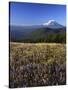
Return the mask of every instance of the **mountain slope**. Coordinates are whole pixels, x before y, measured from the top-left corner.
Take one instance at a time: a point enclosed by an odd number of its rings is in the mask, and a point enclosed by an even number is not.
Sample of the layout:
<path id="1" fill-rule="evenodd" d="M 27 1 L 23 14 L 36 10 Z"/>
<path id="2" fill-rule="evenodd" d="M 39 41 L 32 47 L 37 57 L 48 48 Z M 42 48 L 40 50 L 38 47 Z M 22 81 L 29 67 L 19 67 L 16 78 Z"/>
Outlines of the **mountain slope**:
<path id="1" fill-rule="evenodd" d="M 64 26 L 60 24 L 54 20 L 49 20 L 48 22 L 43 24 L 43 26 L 53 29 L 63 28 Z"/>
<path id="2" fill-rule="evenodd" d="M 60 29 L 56 29 L 46 28 L 42 28 L 38 29 L 30 33 L 28 38 L 30 38 L 28 39 L 36 42 L 40 41 L 38 42 L 51 42 L 49 41 L 54 42 L 67 42 L 65 41 L 66 35 L 66 29 L 64 28 Z M 61 41 L 58 40 L 59 38 L 60 40 Z"/>
<path id="3" fill-rule="evenodd" d="M 21 42 L 66 42 L 66 27 L 65 27 L 61 25 L 55 21 L 53 20 L 52 20 L 48 21 L 48 22 L 43 24 L 43 25 L 28 26 L 12 26 L 14 27 L 10 26 L 10 41 Z"/>

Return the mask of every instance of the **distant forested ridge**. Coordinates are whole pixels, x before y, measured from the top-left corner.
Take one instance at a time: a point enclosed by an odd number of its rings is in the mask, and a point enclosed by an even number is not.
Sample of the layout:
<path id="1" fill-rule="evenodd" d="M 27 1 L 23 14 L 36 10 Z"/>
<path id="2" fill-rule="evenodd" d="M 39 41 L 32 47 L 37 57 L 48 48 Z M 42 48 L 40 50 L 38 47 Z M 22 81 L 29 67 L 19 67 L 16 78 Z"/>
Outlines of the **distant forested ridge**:
<path id="1" fill-rule="evenodd" d="M 55 42 L 53 43 L 66 43 L 66 27 L 62 28 L 55 29 L 47 28 L 43 27 L 45 28 L 36 28 L 38 29 L 34 28 L 27 28 L 28 30 L 27 31 L 29 32 L 25 32 L 25 30 L 23 30 L 22 26 L 20 31 L 20 28 L 17 28 L 17 31 L 15 27 L 15 30 L 11 30 L 10 28 L 10 41 L 13 42 L 18 42 L 31 43 L 37 43 L 42 42 L 40 43 L 44 42 L 49 43 Z"/>

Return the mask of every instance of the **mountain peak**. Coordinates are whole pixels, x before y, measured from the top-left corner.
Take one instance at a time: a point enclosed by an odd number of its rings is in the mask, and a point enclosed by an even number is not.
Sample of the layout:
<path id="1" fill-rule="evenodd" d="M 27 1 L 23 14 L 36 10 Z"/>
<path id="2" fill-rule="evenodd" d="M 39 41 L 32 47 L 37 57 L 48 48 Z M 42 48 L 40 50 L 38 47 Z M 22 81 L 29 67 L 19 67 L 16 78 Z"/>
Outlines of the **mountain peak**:
<path id="1" fill-rule="evenodd" d="M 59 28 L 63 28 L 63 26 L 54 20 L 49 20 L 48 22 L 43 24 L 43 26 L 50 28 L 56 29 Z"/>
<path id="2" fill-rule="evenodd" d="M 56 21 L 54 20 L 49 20 L 48 22 L 43 24 L 43 25 L 47 25 L 56 23 Z"/>

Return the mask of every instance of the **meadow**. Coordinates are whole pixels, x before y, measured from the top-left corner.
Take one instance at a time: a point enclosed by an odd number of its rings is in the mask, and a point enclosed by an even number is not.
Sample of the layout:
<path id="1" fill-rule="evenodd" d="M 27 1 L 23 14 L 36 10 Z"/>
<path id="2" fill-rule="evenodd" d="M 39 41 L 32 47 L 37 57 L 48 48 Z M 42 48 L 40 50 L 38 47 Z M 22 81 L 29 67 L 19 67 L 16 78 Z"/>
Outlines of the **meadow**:
<path id="1" fill-rule="evenodd" d="M 65 85 L 66 83 L 66 44 L 56 43 L 18 43 L 10 42 L 10 64 L 9 66 L 10 70 L 9 72 L 10 76 L 9 80 L 10 78 L 10 87 L 14 88 L 21 87 L 29 87 L 44 86 L 60 85 Z"/>

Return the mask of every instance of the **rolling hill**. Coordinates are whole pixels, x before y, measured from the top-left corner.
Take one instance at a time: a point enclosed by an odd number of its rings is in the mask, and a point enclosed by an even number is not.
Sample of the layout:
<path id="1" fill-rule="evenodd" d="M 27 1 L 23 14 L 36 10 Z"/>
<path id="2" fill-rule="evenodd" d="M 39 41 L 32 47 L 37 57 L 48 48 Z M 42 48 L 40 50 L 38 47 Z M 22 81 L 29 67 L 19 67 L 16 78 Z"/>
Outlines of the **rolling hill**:
<path id="1" fill-rule="evenodd" d="M 27 26 L 10 26 L 10 41 L 19 42 L 56 42 L 65 43 L 66 41 L 66 27 L 65 27 L 62 25 L 53 20 L 52 20 L 48 21 L 48 22 L 41 25 Z"/>

